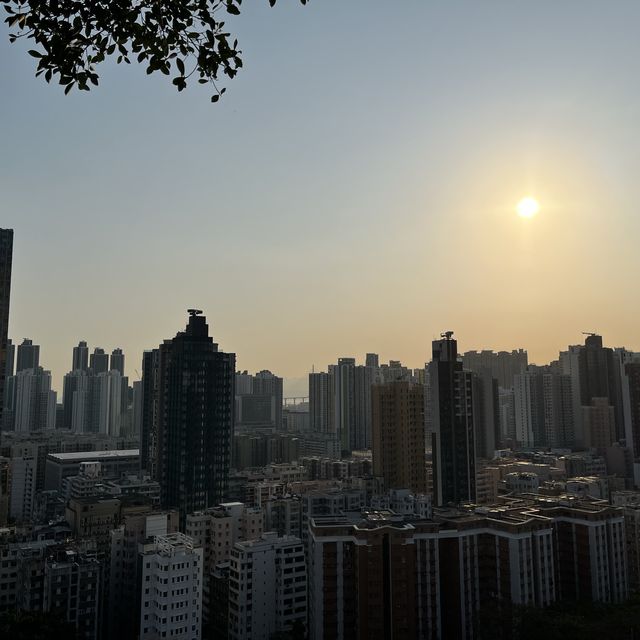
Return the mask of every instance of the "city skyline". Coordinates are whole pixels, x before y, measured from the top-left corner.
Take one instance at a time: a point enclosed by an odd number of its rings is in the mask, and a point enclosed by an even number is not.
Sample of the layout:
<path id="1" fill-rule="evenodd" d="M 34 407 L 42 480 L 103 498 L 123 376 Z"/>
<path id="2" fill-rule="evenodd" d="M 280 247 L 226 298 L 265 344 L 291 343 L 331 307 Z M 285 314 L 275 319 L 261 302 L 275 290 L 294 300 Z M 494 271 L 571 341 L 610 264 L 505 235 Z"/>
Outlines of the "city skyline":
<path id="1" fill-rule="evenodd" d="M 153 0 L 5 1 L 0 32 L 1 120 L 4 126 L 0 173 L 0 627 L 6 637 L 91 640 L 509 640 L 640 637 L 640 302 L 632 278 L 639 272 L 640 110 L 639 0 L 388 2 L 381 0 Z"/>
<path id="2" fill-rule="evenodd" d="M 376 352 L 370 349 L 366 351 L 354 353 L 354 349 L 346 351 L 349 355 L 336 353 L 335 357 L 321 364 L 315 363 L 309 365 L 308 369 L 297 376 L 287 376 L 279 370 L 265 362 L 264 366 L 248 367 L 238 357 L 237 372 L 247 371 L 257 373 L 261 371 L 269 371 L 283 378 L 285 397 L 300 397 L 308 395 L 308 374 L 314 370 L 321 373 L 341 358 L 355 358 L 356 364 L 364 364 L 367 354 L 374 353 L 379 356 L 380 365 L 397 360 L 410 369 L 421 369 L 432 360 L 430 353 L 426 355 L 424 361 L 413 362 L 395 357 L 396 353 L 392 349 L 388 354 Z M 44 355 L 41 364 L 51 374 L 52 387 L 62 396 L 64 376 L 72 371 L 73 353 L 80 341 L 87 343 L 90 353 L 96 348 L 102 348 L 107 354 L 114 350 L 121 350 L 120 345 L 126 343 L 126 338 L 107 347 L 99 343 L 94 344 L 84 338 L 76 340 L 73 345 L 69 345 L 67 357 L 61 357 L 62 364 L 60 369 L 52 367 L 48 359 L 48 347 L 32 337 L 16 337 L 9 334 L 15 348 L 25 339 L 31 340 L 40 347 Z M 577 332 L 577 339 L 572 342 L 559 345 L 555 352 L 550 348 L 544 350 L 555 354 L 544 360 L 536 360 L 525 345 L 516 345 L 499 348 L 493 345 L 482 344 L 467 346 L 464 336 L 460 336 L 456 331 L 452 331 L 458 342 L 463 345 L 459 350 L 460 356 L 468 352 L 480 351 L 509 352 L 521 349 L 528 353 L 528 365 L 543 366 L 558 360 L 560 352 L 566 350 L 569 346 L 582 345 L 585 335 L 594 334 L 600 335 L 600 332 Z M 125 374 L 133 382 L 141 379 L 143 368 L 143 353 L 151 350 L 156 347 L 149 346 L 140 349 L 140 359 L 132 359 L 126 349 L 121 349 L 126 358 Z M 214 338 L 220 343 L 222 348 L 237 353 L 242 353 L 242 348 L 237 349 L 231 346 L 225 346 L 215 332 L 215 317 L 210 321 Z M 606 335 L 602 338 L 607 346 L 613 348 L 622 348 L 632 351 L 640 351 L 627 344 L 619 344 L 609 341 Z M 431 341 L 437 340 L 443 336 L 445 332 L 434 332 Z"/>
<path id="3" fill-rule="evenodd" d="M 640 303 L 628 290 L 628 276 L 640 268 L 634 240 L 639 232 L 635 121 L 640 98 L 632 81 L 640 69 L 640 44 L 633 28 L 640 18 L 638 3 L 620 0 L 613 10 L 599 2 L 518 4 L 461 2 L 449 7 L 408 1 L 398 13 L 377 2 L 288 4 L 281 1 L 272 11 L 266 1 L 248 4 L 239 18 L 230 20 L 243 48 L 245 67 L 216 106 L 196 86 L 178 96 L 162 78 L 146 77 L 143 69 L 105 66 L 99 87 L 90 94 L 66 95 L 33 77 L 33 61 L 21 47 L 0 39 L 0 72 L 5 80 L 0 115 L 8 123 L 1 162 L 2 225 L 16 230 L 10 335 L 36 339 L 59 388 L 69 349 L 81 339 L 105 348 L 122 347 L 132 374 L 142 352 L 170 333 L 191 305 L 207 309 L 218 342 L 237 353 L 240 368 L 251 370 L 272 369 L 290 380 L 344 356 L 372 351 L 419 367 L 441 331 L 454 328 L 463 348 L 528 349 L 532 362 L 548 362 L 564 345 L 580 343 L 580 331 L 598 331 L 608 343 L 639 349 L 634 326 Z M 527 194 L 537 198 L 542 208 L 534 220 L 517 218 L 514 207 Z M 400 57 L 377 55 L 381 32 Z M 326 48 L 326 34 L 346 47 Z"/>

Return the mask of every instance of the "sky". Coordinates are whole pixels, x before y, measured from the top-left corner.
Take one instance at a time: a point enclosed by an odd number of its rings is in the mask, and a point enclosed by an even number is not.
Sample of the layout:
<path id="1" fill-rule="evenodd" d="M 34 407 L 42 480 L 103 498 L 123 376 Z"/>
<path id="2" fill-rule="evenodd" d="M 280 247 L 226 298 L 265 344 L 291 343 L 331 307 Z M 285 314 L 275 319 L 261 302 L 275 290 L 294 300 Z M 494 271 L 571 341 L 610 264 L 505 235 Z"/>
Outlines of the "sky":
<path id="1" fill-rule="evenodd" d="M 136 380 L 142 353 L 184 328 L 188 307 L 203 309 L 219 347 L 236 353 L 239 370 L 269 369 L 286 378 L 285 395 L 306 395 L 305 375 L 347 355 L 362 359 L 367 351 L 417 368 L 430 358 L 431 341 L 445 330 L 454 330 L 461 350 L 526 348 L 536 364 L 556 358 L 559 350 L 582 341 L 581 331 L 599 331 L 608 345 L 639 349 L 640 197 L 640 4 L 635 0 L 446 1 L 312 0 L 305 8 L 293 0 L 280 0 L 272 10 L 265 1 L 253 0 L 226 24 L 239 38 L 245 66 L 217 105 L 210 104 L 208 87 L 191 86 L 179 95 L 163 75 L 147 76 L 143 67 L 102 64 L 100 88 L 64 96 L 60 87 L 35 78 L 28 43 L 8 44 L 5 27 L 0 27 L 0 226 L 15 229 L 10 331 L 14 342 L 28 336 L 41 346 L 41 364 L 52 371 L 56 388 L 71 364 L 71 349 L 81 339 L 106 349 L 124 348 L 129 376 Z M 540 214 L 528 221 L 515 215 L 516 202 L 528 194 L 540 200 Z"/>

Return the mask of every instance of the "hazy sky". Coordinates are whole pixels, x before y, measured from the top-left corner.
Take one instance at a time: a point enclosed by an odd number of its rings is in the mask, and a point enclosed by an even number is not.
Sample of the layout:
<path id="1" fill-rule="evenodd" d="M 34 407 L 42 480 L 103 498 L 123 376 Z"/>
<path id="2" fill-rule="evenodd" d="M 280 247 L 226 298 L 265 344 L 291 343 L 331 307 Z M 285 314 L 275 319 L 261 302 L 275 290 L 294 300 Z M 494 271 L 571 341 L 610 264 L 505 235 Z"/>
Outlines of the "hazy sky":
<path id="1" fill-rule="evenodd" d="M 242 15 L 227 22 L 240 38 L 245 67 L 217 106 L 208 102 L 209 90 L 194 86 L 178 95 L 163 75 L 147 77 L 143 67 L 103 65 L 98 90 L 64 97 L 60 88 L 33 77 L 34 63 L 23 44 L 9 45 L 0 27 L 0 226 L 15 228 L 10 334 L 16 340 L 29 336 L 41 345 L 41 362 L 59 378 L 70 368 L 72 346 L 82 339 L 105 348 L 123 347 L 132 378 L 144 348 L 152 348 L 185 326 L 187 307 L 203 308 L 222 349 L 237 352 L 239 369 L 269 369 L 288 378 L 299 378 L 343 356 L 363 357 L 367 350 L 417 367 L 430 358 L 430 341 L 444 329 L 454 329 L 461 348 L 529 348 L 531 361 L 547 362 L 568 344 L 581 342 L 581 331 L 600 331 L 608 344 L 640 348 L 638 275 L 640 271 L 640 3 L 636 0 L 434 1 L 312 0 L 307 7 L 285 0 L 270 10 L 267 0 L 244 2 Z M 540 199 L 542 210 L 533 221 L 515 217 L 514 204 L 528 193 Z M 302 393 L 301 384 L 290 383 L 288 393 Z"/>

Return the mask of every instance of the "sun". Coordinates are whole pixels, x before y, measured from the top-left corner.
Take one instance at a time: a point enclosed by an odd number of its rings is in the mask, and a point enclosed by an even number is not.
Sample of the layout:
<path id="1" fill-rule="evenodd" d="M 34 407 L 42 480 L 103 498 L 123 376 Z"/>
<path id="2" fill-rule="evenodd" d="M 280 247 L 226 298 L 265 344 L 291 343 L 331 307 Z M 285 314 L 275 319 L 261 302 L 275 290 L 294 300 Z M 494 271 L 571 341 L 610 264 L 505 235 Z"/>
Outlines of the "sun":
<path id="1" fill-rule="evenodd" d="M 516 208 L 517 213 L 520 217 L 525 218 L 532 218 L 540 211 L 540 206 L 537 200 L 532 197 L 528 196 L 521 199 Z"/>

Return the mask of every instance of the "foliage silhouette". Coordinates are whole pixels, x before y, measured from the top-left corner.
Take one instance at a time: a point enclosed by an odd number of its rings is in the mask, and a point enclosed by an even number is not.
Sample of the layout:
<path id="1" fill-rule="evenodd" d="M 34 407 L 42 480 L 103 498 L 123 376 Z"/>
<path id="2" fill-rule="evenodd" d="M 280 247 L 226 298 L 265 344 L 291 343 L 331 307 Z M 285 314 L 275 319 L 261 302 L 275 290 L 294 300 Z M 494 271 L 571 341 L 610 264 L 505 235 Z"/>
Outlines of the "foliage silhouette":
<path id="1" fill-rule="evenodd" d="M 131 63 L 132 59 L 146 66 L 147 75 L 158 71 L 170 77 L 179 92 L 185 89 L 191 78 L 202 84 L 210 83 L 214 91 L 211 100 L 215 103 L 226 90 L 218 82 L 224 77 L 233 78 L 242 66 L 241 52 L 237 42 L 225 28 L 224 15 L 239 15 L 242 0 L 4 0 L 2 4 L 7 14 L 5 21 L 10 27 L 10 42 L 25 38 L 37 46 L 28 53 L 37 60 L 36 76 L 44 76 L 47 83 L 56 78 L 67 94 L 74 87 L 87 91 L 100 82 L 96 67 L 108 57 L 116 57 L 117 63 Z M 272 8 L 277 0 L 268 0 Z M 308 0 L 298 0 L 305 5 Z"/>

